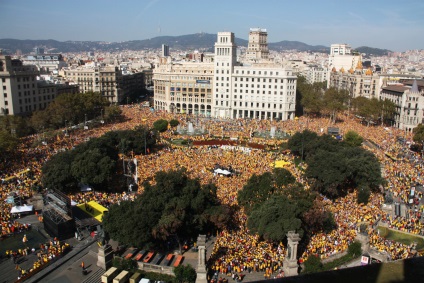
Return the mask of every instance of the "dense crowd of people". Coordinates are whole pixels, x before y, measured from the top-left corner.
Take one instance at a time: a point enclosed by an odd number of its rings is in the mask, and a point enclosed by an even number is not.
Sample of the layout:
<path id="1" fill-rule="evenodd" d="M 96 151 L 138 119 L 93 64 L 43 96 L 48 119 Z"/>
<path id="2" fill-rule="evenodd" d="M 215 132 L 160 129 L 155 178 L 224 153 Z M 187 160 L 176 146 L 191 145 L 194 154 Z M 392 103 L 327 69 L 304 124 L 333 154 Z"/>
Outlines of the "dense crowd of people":
<path id="1" fill-rule="evenodd" d="M 328 127 L 333 126 L 327 118 L 312 118 L 302 117 L 287 121 L 280 121 L 240 119 L 213 119 L 182 114 L 173 114 L 161 111 L 155 111 L 135 105 L 122 106 L 124 120 L 85 130 L 79 130 L 67 136 L 59 135 L 46 143 L 33 146 L 40 138 L 36 135 L 23 139 L 19 148 L 0 163 L 0 168 L 2 183 L 0 193 L 0 220 L 2 238 L 21 229 L 24 224 L 9 212 L 13 204 L 7 203 L 7 199 L 14 194 L 25 200 L 32 196 L 34 187 L 41 185 L 41 167 L 53 155 L 64 150 L 68 150 L 90 138 L 98 137 L 109 131 L 128 129 L 141 125 L 152 127 L 154 121 L 161 119 L 178 119 L 181 128 L 187 128 L 190 122 L 196 129 L 202 129 L 202 134 L 188 137 L 195 141 L 213 140 L 225 136 L 237 141 L 246 141 L 271 147 L 280 145 L 279 139 L 252 137 L 252 132 L 268 132 L 272 127 L 290 134 L 307 129 L 323 135 Z M 301 261 L 305 261 L 310 254 L 318 254 L 322 259 L 346 250 L 354 240 L 362 223 L 366 223 L 372 226 L 381 220 L 391 228 L 415 234 L 422 235 L 423 228 L 421 218 L 424 208 L 420 203 L 423 193 L 416 188 L 412 194 L 410 188 L 423 183 L 423 158 L 407 149 L 407 144 L 398 142 L 399 135 L 406 141 L 411 140 L 411 135 L 395 128 L 385 128 L 381 126 L 366 126 L 353 117 L 344 116 L 336 125 L 342 135 L 349 131 L 354 131 L 367 139 L 365 146 L 377 156 L 383 166 L 382 171 L 388 183 L 381 190 L 386 195 L 392 195 L 394 201 L 405 203 L 408 210 L 405 217 L 389 215 L 380 208 L 385 200 L 382 193 L 373 193 L 368 204 L 364 205 L 357 204 L 355 191 L 334 201 L 320 196 L 325 208 L 334 214 L 337 228 L 329 233 L 321 232 L 313 235 L 304 252 L 300 256 Z M 138 171 L 139 181 L 137 194 L 143 191 L 142 181 L 149 180 L 154 184 L 154 176 L 157 171 L 165 171 L 182 167 L 186 168 L 190 177 L 197 178 L 203 183 L 213 182 L 218 188 L 218 196 L 223 203 L 230 205 L 237 205 L 237 193 L 253 174 L 260 174 L 273 170 L 275 160 L 284 160 L 288 163 L 286 167 L 305 188 L 309 190 L 310 185 L 293 162 L 294 157 L 290 153 L 274 152 L 252 148 L 248 150 L 239 144 L 232 146 L 213 147 L 207 146 L 185 147 L 177 146 L 167 141 L 180 136 L 175 134 L 175 129 L 170 129 L 161 134 L 160 142 L 163 149 L 144 155 L 135 156 L 140 164 Z M 236 230 L 225 230 L 218 233 L 209 266 L 217 272 L 225 274 L 258 271 L 264 273 L 265 278 L 279 277 L 286 250 L 282 244 L 275 244 L 260 240 L 258 236 L 250 235 L 246 225 L 246 216 L 241 210 L 237 215 L 238 226 Z M 138 195 L 129 193 L 81 192 L 69 196 L 75 203 L 84 203 L 94 200 L 106 207 L 124 200 L 131 200 Z M 411 247 L 396 243 L 387 244 L 386 240 L 372 229 L 370 245 L 378 250 L 386 249 L 392 260 L 411 256 Z M 232 167 L 237 174 L 227 177 L 214 174 L 212 170 L 216 164 Z"/>

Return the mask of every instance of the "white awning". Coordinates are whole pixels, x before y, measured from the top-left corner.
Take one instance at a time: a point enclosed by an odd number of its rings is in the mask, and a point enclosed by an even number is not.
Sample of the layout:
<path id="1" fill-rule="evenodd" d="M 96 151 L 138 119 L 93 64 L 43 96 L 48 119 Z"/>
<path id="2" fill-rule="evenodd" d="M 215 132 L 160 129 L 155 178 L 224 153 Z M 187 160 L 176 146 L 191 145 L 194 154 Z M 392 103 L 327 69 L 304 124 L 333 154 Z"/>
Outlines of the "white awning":
<path id="1" fill-rule="evenodd" d="M 22 206 L 16 206 L 12 207 L 11 212 L 12 213 L 18 213 L 29 212 L 33 211 L 33 205 L 24 205 Z"/>

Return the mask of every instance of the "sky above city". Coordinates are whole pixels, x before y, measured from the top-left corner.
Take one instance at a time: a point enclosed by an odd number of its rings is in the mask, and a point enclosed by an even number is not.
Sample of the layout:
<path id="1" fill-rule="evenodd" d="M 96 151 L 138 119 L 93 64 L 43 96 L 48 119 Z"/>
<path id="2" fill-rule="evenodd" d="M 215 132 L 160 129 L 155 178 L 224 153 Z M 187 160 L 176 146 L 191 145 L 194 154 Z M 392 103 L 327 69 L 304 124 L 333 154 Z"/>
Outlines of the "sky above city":
<path id="1" fill-rule="evenodd" d="M 394 51 L 403 51 L 424 48 L 424 0 L 358 0 L 354 1 L 312 0 L 287 1 L 283 0 L 158 0 L 83 0 L 58 1 L 46 0 L 0 0 L 0 38 L 27 39 L 52 39 L 62 41 L 72 40 L 79 41 L 109 41 L 114 42 L 147 39 L 160 36 L 174 36 L 192 34 L 202 32 L 215 34 L 221 31 L 232 31 L 237 38 L 248 39 L 249 28 L 263 28 L 267 30 L 269 43 L 285 40 L 300 41 L 307 44 L 329 46 L 334 43 L 346 43 L 353 47 L 366 46 L 388 49 Z"/>

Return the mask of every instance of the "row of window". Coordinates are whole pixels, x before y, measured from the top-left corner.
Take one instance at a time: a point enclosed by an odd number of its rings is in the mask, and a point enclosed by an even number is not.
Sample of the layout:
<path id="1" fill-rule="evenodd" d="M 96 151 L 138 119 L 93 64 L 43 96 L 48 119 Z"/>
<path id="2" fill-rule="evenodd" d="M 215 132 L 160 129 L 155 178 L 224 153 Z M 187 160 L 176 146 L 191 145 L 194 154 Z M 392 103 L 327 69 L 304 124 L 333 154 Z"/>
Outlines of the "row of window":
<path id="1" fill-rule="evenodd" d="M 188 98 L 188 99 L 184 97 L 182 98 L 178 97 L 177 96 L 175 100 L 174 97 L 171 97 L 171 101 L 175 101 L 180 102 L 180 101 L 185 102 L 197 102 L 195 103 L 199 102 L 199 99 L 198 98 L 192 99 L 194 98 Z M 205 103 L 205 99 L 203 98 L 201 98 L 200 101 L 201 103 Z M 211 100 L 210 99 L 206 99 L 207 103 L 211 103 Z"/>
<path id="2" fill-rule="evenodd" d="M 257 103 L 252 102 L 251 101 L 249 106 L 249 102 L 244 102 L 244 106 L 243 107 L 243 102 L 239 102 L 239 107 L 254 108 L 256 107 L 258 109 L 283 109 L 283 104 L 269 103 L 263 103 L 255 102 Z M 229 107 L 229 102 L 227 101 L 216 101 L 215 104 L 217 106 L 224 106 Z M 232 106 L 237 107 L 237 102 L 234 102 Z M 292 108 L 291 104 L 289 104 L 289 109 Z"/>
<path id="3" fill-rule="evenodd" d="M 176 87 L 172 87 L 171 86 L 170 91 L 185 92 L 193 92 L 197 93 L 200 92 L 204 92 L 211 93 L 211 89 L 209 88 L 194 88 Z"/>

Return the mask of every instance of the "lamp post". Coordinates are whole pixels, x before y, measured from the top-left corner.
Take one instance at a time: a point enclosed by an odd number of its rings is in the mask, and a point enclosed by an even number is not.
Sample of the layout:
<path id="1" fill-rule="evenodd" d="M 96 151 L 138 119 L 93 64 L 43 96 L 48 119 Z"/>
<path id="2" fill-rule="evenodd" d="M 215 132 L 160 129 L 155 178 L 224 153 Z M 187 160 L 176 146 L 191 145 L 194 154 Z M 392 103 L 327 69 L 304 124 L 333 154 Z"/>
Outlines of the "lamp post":
<path id="1" fill-rule="evenodd" d="M 99 121 L 103 124 L 104 123 L 103 116 L 103 108 L 101 108 L 101 121 Z"/>

